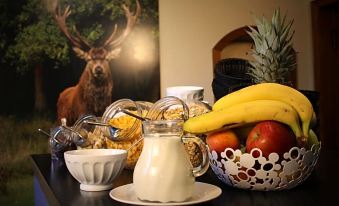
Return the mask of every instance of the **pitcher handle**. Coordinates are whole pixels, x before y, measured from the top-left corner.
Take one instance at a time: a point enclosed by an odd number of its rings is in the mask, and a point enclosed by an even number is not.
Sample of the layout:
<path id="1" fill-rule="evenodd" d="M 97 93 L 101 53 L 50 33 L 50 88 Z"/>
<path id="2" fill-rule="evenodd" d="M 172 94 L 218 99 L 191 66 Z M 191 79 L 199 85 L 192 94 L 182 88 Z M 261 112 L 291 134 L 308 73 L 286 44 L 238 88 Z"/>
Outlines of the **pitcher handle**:
<path id="1" fill-rule="evenodd" d="M 209 166 L 208 148 L 204 141 L 197 137 L 198 136 L 190 135 L 185 135 L 182 139 L 183 143 L 193 142 L 197 144 L 199 147 L 199 148 L 202 153 L 202 163 L 198 167 L 194 167 L 193 169 L 193 173 L 194 177 L 198 177 L 202 175 L 208 170 Z"/>

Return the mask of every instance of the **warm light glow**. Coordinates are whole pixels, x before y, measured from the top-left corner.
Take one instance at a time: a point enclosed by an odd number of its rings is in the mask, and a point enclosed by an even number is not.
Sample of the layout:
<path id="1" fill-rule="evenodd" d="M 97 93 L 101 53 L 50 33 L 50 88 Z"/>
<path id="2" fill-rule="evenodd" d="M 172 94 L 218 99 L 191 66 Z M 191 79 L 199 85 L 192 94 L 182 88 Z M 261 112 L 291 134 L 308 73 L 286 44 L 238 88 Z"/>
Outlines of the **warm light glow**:
<path id="1" fill-rule="evenodd" d="M 133 57 L 140 63 L 149 63 L 153 61 L 154 61 L 154 51 L 155 47 L 152 37 L 151 31 L 144 30 L 142 31 L 138 31 L 134 37 L 133 42 Z"/>
<path id="2" fill-rule="evenodd" d="M 141 46 L 140 44 L 138 47 L 137 45 L 134 49 L 134 58 L 141 62 L 142 61 L 146 59 L 147 59 L 147 52 L 145 52 L 145 46 L 143 45 Z"/>

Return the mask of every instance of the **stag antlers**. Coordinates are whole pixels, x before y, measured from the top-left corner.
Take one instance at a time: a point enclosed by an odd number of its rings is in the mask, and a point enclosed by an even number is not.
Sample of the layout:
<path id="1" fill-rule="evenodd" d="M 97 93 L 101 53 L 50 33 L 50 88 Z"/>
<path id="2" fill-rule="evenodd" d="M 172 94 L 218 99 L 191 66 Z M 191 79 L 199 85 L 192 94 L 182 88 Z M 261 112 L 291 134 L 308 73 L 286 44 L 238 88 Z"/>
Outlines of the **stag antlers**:
<path id="1" fill-rule="evenodd" d="M 70 6 L 66 7 L 63 12 L 61 11 L 58 0 L 57 1 L 54 11 L 54 17 L 57 24 L 61 31 L 62 31 L 72 44 L 74 50 L 78 55 L 80 57 L 87 60 L 91 59 L 91 58 L 87 51 L 83 51 L 84 48 L 89 49 L 93 49 L 93 47 L 81 36 L 79 32 L 75 29 L 75 36 L 69 31 L 66 24 L 66 20 L 71 13 Z M 131 31 L 135 24 L 137 19 L 141 12 L 140 2 L 136 0 L 136 10 L 134 15 L 124 3 L 123 7 L 125 15 L 127 19 L 127 23 L 125 28 L 123 32 L 117 37 L 115 37 L 118 27 L 116 23 L 111 35 L 109 37 L 101 47 L 108 51 L 112 51 L 112 53 L 108 52 L 107 57 L 111 59 L 115 58 L 120 52 L 120 47 L 122 43 Z"/>
<path id="2" fill-rule="evenodd" d="M 118 38 L 114 39 L 115 33 L 116 35 L 117 27 L 118 27 L 116 23 L 113 31 L 111 35 L 104 44 L 104 47 L 109 46 L 116 47 L 120 45 L 130 32 L 134 26 L 137 18 L 140 15 L 141 11 L 140 5 L 138 0 L 136 2 L 137 7 L 134 15 L 130 12 L 129 8 L 125 5 L 123 5 L 123 10 L 124 8 L 125 15 L 127 18 L 127 24 L 125 29 L 121 35 Z"/>
<path id="3" fill-rule="evenodd" d="M 64 11 L 62 15 L 61 10 L 59 6 L 57 6 L 55 10 L 54 17 L 60 29 L 66 36 L 71 42 L 74 46 L 80 48 L 85 45 L 86 46 L 89 48 L 90 48 L 90 46 L 88 42 L 83 39 L 83 38 L 76 29 L 76 37 L 71 34 L 68 29 L 66 24 L 66 20 L 71 13 L 70 6 L 67 6 Z"/>

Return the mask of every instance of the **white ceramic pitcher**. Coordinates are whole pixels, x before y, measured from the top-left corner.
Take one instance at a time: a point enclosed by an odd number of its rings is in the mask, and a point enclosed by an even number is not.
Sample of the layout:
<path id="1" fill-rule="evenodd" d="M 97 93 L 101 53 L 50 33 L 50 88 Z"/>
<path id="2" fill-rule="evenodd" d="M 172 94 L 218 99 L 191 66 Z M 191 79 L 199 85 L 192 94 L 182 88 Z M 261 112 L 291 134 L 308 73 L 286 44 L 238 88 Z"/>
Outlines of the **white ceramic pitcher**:
<path id="1" fill-rule="evenodd" d="M 209 166 L 209 161 L 206 144 L 202 140 L 197 137 L 189 137 L 187 136 L 183 137 L 183 120 L 158 120 L 156 121 L 144 121 L 142 126 L 143 130 L 144 142 L 143 149 L 133 173 L 133 181 L 135 192 L 137 197 L 142 200 L 164 202 L 178 202 L 185 201 L 192 197 L 194 190 L 195 177 L 199 176 L 205 173 Z M 201 166 L 193 168 L 188 155 L 185 150 L 183 143 L 188 142 L 193 141 L 199 145 L 203 155 L 203 160 Z"/>

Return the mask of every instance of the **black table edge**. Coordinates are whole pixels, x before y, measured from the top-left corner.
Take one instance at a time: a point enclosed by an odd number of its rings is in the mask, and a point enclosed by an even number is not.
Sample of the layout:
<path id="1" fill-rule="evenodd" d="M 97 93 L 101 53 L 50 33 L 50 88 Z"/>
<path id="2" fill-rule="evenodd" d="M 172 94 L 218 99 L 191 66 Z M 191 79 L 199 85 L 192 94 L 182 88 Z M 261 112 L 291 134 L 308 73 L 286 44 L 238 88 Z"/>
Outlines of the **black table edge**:
<path id="1" fill-rule="evenodd" d="M 37 168 L 39 168 L 35 161 L 34 160 L 37 155 L 32 154 L 31 156 L 30 154 L 31 160 L 31 161 L 33 164 L 33 171 L 35 175 L 38 179 L 38 184 L 40 184 L 41 188 L 46 196 L 47 202 L 48 200 L 49 205 L 60 205 L 60 204 L 56 197 L 51 189 L 51 188 L 46 181 L 46 179 L 42 174 L 40 170 Z"/>

